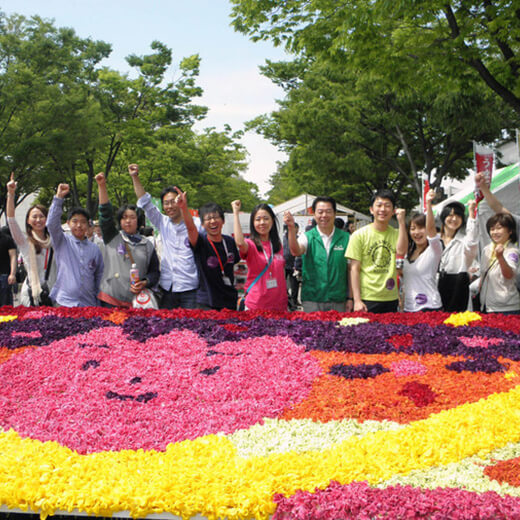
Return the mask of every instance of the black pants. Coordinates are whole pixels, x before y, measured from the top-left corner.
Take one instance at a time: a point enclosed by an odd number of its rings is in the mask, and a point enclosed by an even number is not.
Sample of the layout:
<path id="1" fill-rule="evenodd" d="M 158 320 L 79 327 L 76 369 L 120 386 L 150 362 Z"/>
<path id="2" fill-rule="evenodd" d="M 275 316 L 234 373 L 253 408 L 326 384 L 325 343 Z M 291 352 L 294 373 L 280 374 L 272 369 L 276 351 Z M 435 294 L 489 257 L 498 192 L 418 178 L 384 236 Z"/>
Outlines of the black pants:
<path id="1" fill-rule="evenodd" d="M 469 283 L 470 285 L 469 275 L 467 272 L 452 274 L 441 272 L 439 276 L 439 280 L 438 287 L 442 302 L 444 311 L 449 312 L 462 312 L 467 310 L 469 298 Z"/>
<path id="2" fill-rule="evenodd" d="M 366 306 L 368 312 L 375 313 L 379 313 L 398 312 L 398 305 L 399 301 L 397 299 L 390 301 L 375 301 L 363 300 L 363 302 Z"/>

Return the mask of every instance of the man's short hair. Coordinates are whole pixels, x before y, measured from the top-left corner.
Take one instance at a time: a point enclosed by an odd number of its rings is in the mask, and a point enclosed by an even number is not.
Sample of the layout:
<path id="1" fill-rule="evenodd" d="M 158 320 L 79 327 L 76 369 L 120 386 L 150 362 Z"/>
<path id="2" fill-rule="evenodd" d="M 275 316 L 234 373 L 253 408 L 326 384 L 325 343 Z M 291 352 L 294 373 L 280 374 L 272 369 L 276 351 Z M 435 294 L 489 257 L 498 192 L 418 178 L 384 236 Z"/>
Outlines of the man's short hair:
<path id="1" fill-rule="evenodd" d="M 80 215 L 86 218 L 87 221 L 90 225 L 90 222 L 91 218 L 89 213 L 86 209 L 79 207 L 74 207 L 69 211 L 68 215 L 67 220 L 71 220 L 75 215 Z"/>
<path id="2" fill-rule="evenodd" d="M 315 213 L 316 207 L 319 202 L 329 203 L 332 207 L 335 214 L 336 212 L 336 202 L 334 198 L 329 196 L 319 196 L 314 199 L 312 206 L 313 213 Z"/>
<path id="3" fill-rule="evenodd" d="M 162 190 L 160 195 L 161 203 L 163 203 L 163 200 L 166 194 L 171 193 L 175 193 L 173 194 L 178 195 L 178 193 L 175 186 L 167 186 Z M 183 191 L 181 188 L 177 186 L 177 187 L 181 192 Z"/>
<path id="4" fill-rule="evenodd" d="M 224 211 L 220 205 L 216 203 L 212 202 L 208 202 L 199 208 L 199 217 L 201 221 L 204 221 L 204 217 L 209 214 L 217 213 L 221 217 L 224 222 L 225 220 Z"/>
<path id="5" fill-rule="evenodd" d="M 371 197 L 370 206 L 372 206 L 375 202 L 377 198 L 386 199 L 390 200 L 390 201 L 395 209 L 396 203 L 396 198 L 394 194 L 391 190 L 384 188 L 386 189 L 380 189 L 375 192 Z"/>

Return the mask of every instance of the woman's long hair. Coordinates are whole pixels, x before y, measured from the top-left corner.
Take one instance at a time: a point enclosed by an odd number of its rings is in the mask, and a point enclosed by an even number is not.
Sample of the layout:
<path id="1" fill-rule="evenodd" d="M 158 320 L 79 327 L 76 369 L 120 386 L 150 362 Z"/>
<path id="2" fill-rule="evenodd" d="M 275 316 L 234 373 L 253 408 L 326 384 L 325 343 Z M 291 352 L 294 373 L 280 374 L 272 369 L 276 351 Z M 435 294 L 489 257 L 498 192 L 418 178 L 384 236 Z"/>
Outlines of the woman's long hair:
<path id="1" fill-rule="evenodd" d="M 37 254 L 41 253 L 42 247 L 40 242 L 33 234 L 33 230 L 32 226 L 28 222 L 31 211 L 37 209 L 42 212 L 47 219 L 48 213 L 48 209 L 44 206 L 40 204 L 35 204 L 29 208 L 26 214 L 25 226 L 27 238 L 34 246 Z M 45 238 L 50 237 L 48 232 L 47 227 L 45 227 Z"/>
<path id="2" fill-rule="evenodd" d="M 424 228 L 426 227 L 426 218 L 424 214 L 419 213 L 415 213 L 411 218 L 407 226 L 408 238 L 408 259 L 416 249 L 416 245 L 412 238 L 411 239 L 410 231 L 412 224 L 415 224 L 417 227 Z"/>
<path id="3" fill-rule="evenodd" d="M 273 255 L 279 252 L 281 248 L 281 243 L 278 230 L 278 223 L 275 215 L 271 207 L 268 204 L 262 203 L 256 206 L 251 213 L 250 218 L 250 235 L 259 252 L 263 252 L 263 249 L 260 236 L 255 229 L 254 224 L 255 217 L 259 210 L 265 210 L 270 216 L 272 218 L 273 224 L 269 232 L 269 238 L 272 244 L 273 250 Z"/>

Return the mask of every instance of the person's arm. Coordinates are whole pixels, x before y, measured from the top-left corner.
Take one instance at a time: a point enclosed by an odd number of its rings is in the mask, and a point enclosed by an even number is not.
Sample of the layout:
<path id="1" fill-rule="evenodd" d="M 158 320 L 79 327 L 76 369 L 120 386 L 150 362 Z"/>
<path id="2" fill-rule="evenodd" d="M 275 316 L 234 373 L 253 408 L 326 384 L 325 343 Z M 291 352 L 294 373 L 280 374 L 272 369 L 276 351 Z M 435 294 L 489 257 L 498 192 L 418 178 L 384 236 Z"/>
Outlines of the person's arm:
<path id="1" fill-rule="evenodd" d="M 360 280 L 361 276 L 361 262 L 358 260 L 350 259 L 350 286 L 354 304 L 353 308 L 354 312 L 361 311 L 367 311 L 367 308 L 361 298 L 361 284 Z"/>
<path id="2" fill-rule="evenodd" d="M 6 216 L 15 218 L 15 196 L 17 185 L 16 181 L 14 179 L 14 174 L 15 173 L 11 172 L 10 180 L 7 184 L 7 193 Z"/>
<path id="3" fill-rule="evenodd" d="M 479 238 L 478 233 L 479 229 L 478 220 L 474 218 L 476 205 L 476 201 L 471 199 L 468 203 L 468 208 L 469 216 L 466 225 L 466 231 L 464 237 L 464 252 L 466 263 L 466 268 L 468 269 L 476 258 L 478 251 Z"/>
<path id="4" fill-rule="evenodd" d="M 231 204 L 233 210 L 234 220 L 234 239 L 237 246 L 242 256 L 246 256 L 248 249 L 248 245 L 243 235 L 240 219 L 241 200 L 234 200 Z"/>
<path id="5" fill-rule="evenodd" d="M 403 257 L 406 255 L 408 247 L 408 235 L 406 227 L 406 218 L 405 210 L 400 208 L 396 210 L 396 217 L 398 221 L 399 226 L 398 231 L 398 237 L 396 247 L 396 255 Z"/>
<path id="6" fill-rule="evenodd" d="M 295 223 L 294 218 L 291 213 L 288 211 L 284 213 L 284 222 L 287 226 L 288 232 L 288 239 L 289 249 L 292 255 L 296 257 L 305 254 L 305 249 L 301 247 L 297 240 Z"/>
<path id="7" fill-rule="evenodd" d="M 498 199 L 491 191 L 489 186 L 486 181 L 484 174 L 478 172 L 475 177 L 475 183 L 477 187 L 482 193 L 486 201 L 491 209 L 496 213 L 510 213 L 510 211 L 506 208 L 503 205 Z M 471 217 L 475 214 L 470 214 Z"/>
<path id="8" fill-rule="evenodd" d="M 437 234 L 437 232 L 435 224 L 435 220 L 433 212 L 433 201 L 436 194 L 434 190 L 429 190 L 426 196 L 426 233 L 428 238 L 434 238 Z"/>
<path id="9" fill-rule="evenodd" d="M 349 280 L 347 291 L 346 311 L 348 312 L 352 312 L 354 308 L 353 299 L 353 295 L 351 281 L 352 276 L 351 273 L 351 263 L 347 258 L 347 280 Z"/>
<path id="10" fill-rule="evenodd" d="M 13 286 L 16 282 L 16 278 L 17 258 L 17 253 L 16 248 L 12 249 L 9 249 L 8 252 L 10 260 L 10 273 L 8 277 L 8 284 Z"/>
<path id="11" fill-rule="evenodd" d="M 101 172 L 94 176 L 98 186 L 99 208 L 99 223 L 104 244 L 108 244 L 118 233 L 118 230 L 114 222 L 113 215 L 113 208 L 109 200 L 105 174 Z"/>
<path id="12" fill-rule="evenodd" d="M 57 247 L 66 239 L 61 225 L 61 217 L 63 209 L 64 198 L 69 193 L 70 189 L 69 185 L 61 183 L 57 189 L 56 195 L 53 199 L 49 212 L 47 220 L 47 228 L 51 237 L 53 245 Z"/>
<path id="13" fill-rule="evenodd" d="M 199 234 L 197 227 L 194 222 L 193 218 L 188 208 L 188 205 L 186 192 L 182 192 L 179 188 L 175 187 L 175 189 L 178 194 L 176 200 L 177 205 L 181 210 L 183 215 L 183 219 L 187 229 L 189 242 L 193 248 L 196 245 L 198 240 Z"/>
<path id="14" fill-rule="evenodd" d="M 128 169 L 129 173 L 132 179 L 134 190 L 137 197 L 139 199 L 145 195 L 146 193 L 141 183 L 139 176 L 139 168 L 137 164 L 129 164 Z"/>
<path id="15" fill-rule="evenodd" d="M 507 279 L 512 279 L 516 274 L 514 270 L 513 270 L 504 257 L 504 249 L 503 245 L 499 244 L 495 248 L 495 254 L 503 276 Z"/>
<path id="16" fill-rule="evenodd" d="M 7 184 L 7 192 L 6 213 L 8 225 L 13 239 L 20 249 L 23 255 L 26 252 L 27 240 L 15 218 L 15 196 L 17 184 L 14 179 L 14 173 L 11 173 L 10 181 Z"/>
<path id="17" fill-rule="evenodd" d="M 96 270 L 94 276 L 95 280 L 96 296 L 96 299 L 99 292 L 104 270 L 104 263 L 102 254 L 97 245 L 96 246 L 97 250 L 96 259 Z"/>

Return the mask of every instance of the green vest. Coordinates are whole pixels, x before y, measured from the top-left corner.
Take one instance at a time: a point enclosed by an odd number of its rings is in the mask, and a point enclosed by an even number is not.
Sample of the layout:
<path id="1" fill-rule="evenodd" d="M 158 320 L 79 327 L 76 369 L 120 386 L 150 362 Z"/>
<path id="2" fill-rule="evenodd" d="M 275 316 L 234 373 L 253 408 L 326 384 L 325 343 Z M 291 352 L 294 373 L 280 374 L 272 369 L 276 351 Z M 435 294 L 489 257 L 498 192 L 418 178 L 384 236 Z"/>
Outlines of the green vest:
<path id="1" fill-rule="evenodd" d="M 327 252 L 317 228 L 316 227 L 306 233 L 308 241 L 307 249 L 302 258 L 303 270 L 302 293 L 301 297 L 302 301 L 324 302 L 345 302 L 347 297 L 347 260 L 345 254 L 349 239 L 349 234 L 339 229 L 335 228 L 328 257 Z"/>

